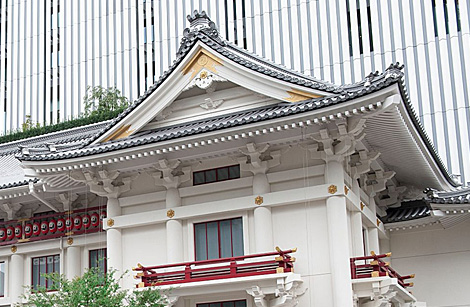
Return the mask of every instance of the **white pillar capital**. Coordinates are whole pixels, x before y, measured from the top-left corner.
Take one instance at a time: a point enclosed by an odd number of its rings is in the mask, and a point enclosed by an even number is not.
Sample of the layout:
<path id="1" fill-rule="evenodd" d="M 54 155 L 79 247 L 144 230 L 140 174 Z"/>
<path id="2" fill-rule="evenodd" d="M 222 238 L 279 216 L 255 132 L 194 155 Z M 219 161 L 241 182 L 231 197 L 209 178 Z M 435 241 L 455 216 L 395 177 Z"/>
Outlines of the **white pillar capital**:
<path id="1" fill-rule="evenodd" d="M 261 174 L 266 174 L 269 169 L 276 166 L 280 164 L 280 151 L 268 151 L 270 145 L 266 144 L 263 146 L 259 146 L 254 143 L 248 143 L 245 147 L 238 149 L 242 154 L 246 156 L 246 158 L 239 158 L 240 166 L 242 171 L 251 171 L 254 175 Z"/>
<path id="2" fill-rule="evenodd" d="M 364 184 L 365 189 L 369 195 L 370 197 L 374 197 L 377 193 L 382 191 L 386 189 L 386 184 L 388 180 L 392 179 L 395 175 L 396 173 L 393 171 L 389 171 L 385 172 L 381 170 L 377 170 L 372 173 L 369 173 L 365 175 L 365 186 Z"/>
<path id="3" fill-rule="evenodd" d="M 169 161 L 165 159 L 160 159 L 157 163 L 152 166 L 158 171 L 151 174 L 155 181 L 155 185 L 159 186 L 163 186 L 168 189 L 174 188 L 178 188 L 180 184 L 189 180 L 190 180 L 191 167 L 186 167 L 180 168 L 181 160 Z"/>
<path id="4" fill-rule="evenodd" d="M 341 162 L 347 156 L 352 155 L 355 151 L 356 143 L 361 140 L 365 135 L 363 132 L 365 122 L 364 118 L 355 116 L 357 117 L 350 117 L 343 121 L 334 123 L 332 127 L 327 127 L 311 135 L 311 137 L 316 143 L 310 146 L 309 150 L 313 159 L 321 159 L 326 162 L 331 161 L 336 161 Z"/>
<path id="5" fill-rule="evenodd" d="M 104 197 L 118 198 L 121 194 L 130 190 L 132 181 L 138 176 L 138 174 L 131 176 L 119 178 L 120 172 L 118 171 L 108 171 L 104 169 L 99 170 L 89 169 L 78 171 L 72 172 L 70 176 L 73 180 L 84 183 L 89 186 L 91 192 Z"/>

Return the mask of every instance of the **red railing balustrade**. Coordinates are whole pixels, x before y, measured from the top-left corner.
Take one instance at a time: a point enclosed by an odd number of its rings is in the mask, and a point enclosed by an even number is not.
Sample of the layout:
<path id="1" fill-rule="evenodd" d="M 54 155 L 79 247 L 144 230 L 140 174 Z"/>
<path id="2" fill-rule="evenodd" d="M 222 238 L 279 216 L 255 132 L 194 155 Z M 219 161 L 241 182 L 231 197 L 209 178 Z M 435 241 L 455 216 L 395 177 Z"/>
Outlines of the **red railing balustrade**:
<path id="1" fill-rule="evenodd" d="M 276 246 L 276 252 L 267 253 L 225 258 L 189 262 L 146 267 L 139 264 L 137 268 L 132 269 L 138 272 L 135 278 L 141 280 L 137 286 L 138 288 L 159 285 L 167 285 L 192 282 L 213 280 L 270 274 L 294 272 L 293 264 L 296 259 L 289 254 L 296 252 L 297 249 L 282 250 Z M 275 256 L 274 259 L 266 259 L 271 256 Z"/>
<path id="2" fill-rule="evenodd" d="M 65 212 L 55 213 L 23 219 L 0 222 L 0 246 L 11 245 L 20 243 L 37 241 L 63 237 L 88 233 L 93 233 L 102 231 L 102 221 L 106 216 L 106 210 L 99 207 L 93 207 Z"/>
<path id="3" fill-rule="evenodd" d="M 396 278 L 401 286 L 405 288 L 414 286 L 412 282 L 408 282 L 405 280 L 416 277 L 414 274 L 403 276 L 397 273 L 394 269 L 390 267 L 389 263 L 382 260 L 384 258 L 391 257 L 391 253 L 377 255 L 373 252 L 371 252 L 371 256 L 358 257 L 352 258 L 350 260 L 351 275 L 352 279 L 366 278 L 388 276 L 392 278 Z M 357 264 L 357 262 L 361 262 L 363 264 Z"/>

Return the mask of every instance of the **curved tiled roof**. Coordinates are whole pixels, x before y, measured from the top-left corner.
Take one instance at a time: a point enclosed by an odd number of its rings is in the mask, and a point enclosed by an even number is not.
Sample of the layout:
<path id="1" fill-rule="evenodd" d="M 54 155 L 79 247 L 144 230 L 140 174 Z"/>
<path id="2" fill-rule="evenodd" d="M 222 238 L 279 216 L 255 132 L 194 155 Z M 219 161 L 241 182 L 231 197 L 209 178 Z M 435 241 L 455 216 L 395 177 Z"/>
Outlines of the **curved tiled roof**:
<path id="1" fill-rule="evenodd" d="M 398 69 L 396 65 L 392 65 L 386 70 L 384 74 L 378 75 L 366 88 L 365 86 L 353 92 L 347 92 L 320 98 L 316 98 L 296 103 L 292 103 L 286 104 L 282 103 L 275 106 L 264 107 L 218 117 L 210 118 L 195 122 L 161 128 L 136 134 L 126 138 L 88 146 L 78 149 L 74 147 L 66 151 L 51 153 L 51 152 L 36 154 L 24 155 L 18 156 L 22 160 L 28 161 L 49 160 L 55 160 L 87 156 L 151 143 L 155 143 L 201 133 L 258 122 L 265 120 L 282 117 L 323 108 L 337 104 L 369 94 L 401 81 L 403 73 Z"/>
<path id="2" fill-rule="evenodd" d="M 452 191 L 437 191 L 433 189 L 426 189 L 425 192 L 427 196 L 427 201 L 431 203 L 440 204 L 466 204 L 470 202 L 470 187 L 465 187 Z"/>
<path id="3" fill-rule="evenodd" d="M 383 218 L 383 222 L 387 224 L 389 223 L 402 222 L 407 221 L 414 220 L 430 216 L 431 212 L 431 208 L 424 199 L 421 200 L 403 201 L 400 207 L 396 208 L 390 208 L 386 210 L 387 214 L 385 218 Z"/>

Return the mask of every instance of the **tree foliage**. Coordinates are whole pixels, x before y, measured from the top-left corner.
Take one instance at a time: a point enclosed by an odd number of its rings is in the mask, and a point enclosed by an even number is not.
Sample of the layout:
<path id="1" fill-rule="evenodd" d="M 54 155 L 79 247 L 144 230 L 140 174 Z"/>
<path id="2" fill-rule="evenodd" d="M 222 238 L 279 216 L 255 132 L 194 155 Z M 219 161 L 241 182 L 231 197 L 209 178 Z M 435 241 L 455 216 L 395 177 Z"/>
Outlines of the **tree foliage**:
<path id="1" fill-rule="evenodd" d="M 113 87 L 107 89 L 100 86 L 92 87 L 88 86 L 86 94 L 83 99 L 85 111 L 77 117 L 56 124 L 42 125 L 33 121 L 30 115 L 26 115 L 26 119 L 21 129 L 10 131 L 0 137 L 0 144 L 42 135 L 50 133 L 92 124 L 108 120 L 117 117 L 129 104 L 128 99 L 117 89 Z"/>
<path id="2" fill-rule="evenodd" d="M 104 275 L 94 268 L 86 271 L 83 276 L 68 280 L 64 275 L 60 275 L 56 273 L 44 274 L 48 281 L 53 284 L 52 291 L 44 288 L 35 289 L 29 286 L 24 298 L 27 303 L 15 305 L 18 307 L 29 306 L 42 307 L 121 307 L 125 306 L 132 307 L 162 307 L 167 306 L 167 298 L 157 289 L 148 288 L 141 291 L 129 291 L 120 289 L 119 283 L 123 276 L 116 279 L 114 270 Z"/>
<path id="3" fill-rule="evenodd" d="M 122 110 L 128 106 L 129 102 L 127 98 L 121 94 L 120 90 L 114 87 L 106 88 L 99 86 L 93 86 L 95 87 L 88 86 L 85 95 L 83 99 L 84 104 L 85 116 L 96 115 L 105 112 L 109 112 L 117 110 Z"/>

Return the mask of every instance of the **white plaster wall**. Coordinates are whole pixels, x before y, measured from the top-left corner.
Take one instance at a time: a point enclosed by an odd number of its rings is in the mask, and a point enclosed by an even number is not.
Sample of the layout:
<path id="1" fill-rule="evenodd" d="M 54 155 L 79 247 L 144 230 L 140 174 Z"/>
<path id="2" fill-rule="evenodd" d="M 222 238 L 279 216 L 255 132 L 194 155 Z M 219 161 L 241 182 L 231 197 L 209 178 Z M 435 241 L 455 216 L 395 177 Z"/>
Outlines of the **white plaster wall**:
<path id="1" fill-rule="evenodd" d="M 426 301 L 428 307 L 453 307 L 470 306 L 470 219 L 449 229 L 440 229 L 430 230 L 423 228 L 416 231 L 396 232 L 391 232 L 392 267 L 402 274 L 408 274 L 415 273 L 414 287 L 410 289 L 419 301 Z"/>
<path id="2" fill-rule="evenodd" d="M 123 266 L 124 270 L 131 270 L 132 267 L 136 267 L 138 262 L 145 266 L 153 266 L 167 263 L 166 262 L 166 233 L 165 224 L 158 224 L 154 225 L 131 228 L 122 230 L 123 262 Z M 133 279 L 134 272 L 130 271 L 124 280 L 123 285 L 124 288 L 135 288 L 136 280 Z"/>
<path id="3" fill-rule="evenodd" d="M 283 249 L 287 249 L 298 247 L 298 251 L 293 255 L 296 259 L 294 266 L 295 272 L 301 275 L 308 290 L 304 295 L 300 297 L 299 306 L 332 306 L 331 273 L 329 259 L 329 250 L 327 220 L 325 202 L 319 201 L 272 208 L 274 243 Z"/>

